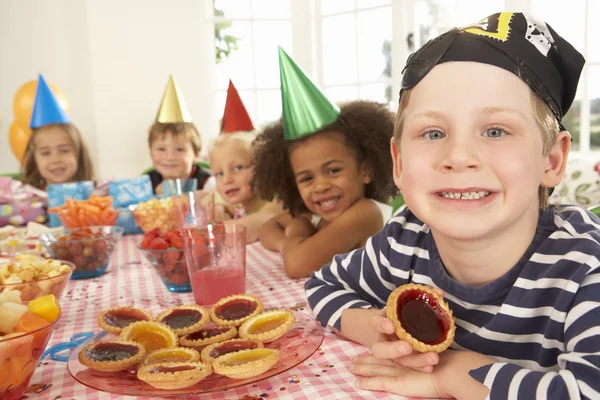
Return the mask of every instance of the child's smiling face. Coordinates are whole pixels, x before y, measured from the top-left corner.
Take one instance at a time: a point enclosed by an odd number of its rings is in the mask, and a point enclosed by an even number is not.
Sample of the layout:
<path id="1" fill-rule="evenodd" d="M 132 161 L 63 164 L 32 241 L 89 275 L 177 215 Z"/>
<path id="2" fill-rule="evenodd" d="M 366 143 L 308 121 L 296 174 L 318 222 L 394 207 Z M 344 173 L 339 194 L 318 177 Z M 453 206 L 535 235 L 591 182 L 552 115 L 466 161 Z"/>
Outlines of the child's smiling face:
<path id="1" fill-rule="evenodd" d="M 77 173 L 78 165 L 75 147 L 68 134 L 58 125 L 50 125 L 39 129 L 34 138 L 34 156 L 36 164 L 40 174 L 45 180 L 47 184 L 55 184 L 68 182 Z"/>
<path id="2" fill-rule="evenodd" d="M 194 151 L 192 144 L 183 134 L 174 135 L 168 132 L 154 140 L 150 146 L 150 154 L 155 170 L 162 175 L 163 179 L 183 179 L 189 177 L 195 160 L 198 155 Z"/>
<path id="3" fill-rule="evenodd" d="M 309 211 L 320 216 L 326 221 L 331 222 L 357 201 L 365 195 L 365 185 L 371 182 L 371 172 L 364 166 L 359 164 L 352 149 L 348 147 L 342 134 L 337 132 L 323 132 L 307 138 L 292 146 L 289 155 L 297 186 L 303 201 Z"/>
<path id="4" fill-rule="evenodd" d="M 247 207 L 252 203 L 254 196 L 250 183 L 253 176 L 252 155 L 248 148 L 240 140 L 230 140 L 215 148 L 211 153 L 210 160 L 211 169 L 216 181 L 216 188 L 220 195 L 229 203 L 235 205 L 240 205 Z"/>
<path id="5" fill-rule="evenodd" d="M 457 239 L 470 239 L 490 237 L 525 223 L 536 222 L 539 211 L 538 186 L 553 187 L 561 181 L 554 174 L 548 173 L 556 162 L 555 157 L 544 155 L 542 136 L 533 113 L 530 88 L 515 75 L 507 71 L 490 65 L 472 62 L 449 62 L 438 65 L 412 90 L 404 115 L 403 129 L 399 149 L 392 145 L 395 182 L 401 190 L 408 206 L 420 219 L 442 235 Z"/>

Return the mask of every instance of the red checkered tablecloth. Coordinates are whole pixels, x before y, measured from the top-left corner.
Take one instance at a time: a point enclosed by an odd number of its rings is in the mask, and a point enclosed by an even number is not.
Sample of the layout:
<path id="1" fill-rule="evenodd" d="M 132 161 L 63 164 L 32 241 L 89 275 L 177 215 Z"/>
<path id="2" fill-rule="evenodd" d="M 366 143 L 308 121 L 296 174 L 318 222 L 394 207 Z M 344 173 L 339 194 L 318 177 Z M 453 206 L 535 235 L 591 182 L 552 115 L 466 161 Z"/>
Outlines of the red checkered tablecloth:
<path id="1" fill-rule="evenodd" d="M 134 246 L 141 236 L 125 236 L 115 251 L 108 273 L 97 279 L 70 281 L 61 301 L 63 316 L 50 340 L 49 345 L 67 341 L 76 333 L 92 331 L 99 332 L 96 322 L 97 315 L 102 310 L 120 305 L 131 305 L 144 308 L 154 313 L 176 305 L 194 303 L 191 293 L 176 294 L 168 291 L 152 268 Z M 327 331 L 321 348 L 303 363 L 281 374 L 265 380 L 230 390 L 188 397 L 198 399 L 291 399 L 375 399 L 392 397 L 384 393 L 377 393 L 355 389 L 353 383 L 355 379 L 348 369 L 354 356 L 367 353 L 367 348 L 342 339 Z M 285 276 L 280 255 L 266 250 L 259 244 L 255 243 L 247 246 L 247 292 L 259 296 L 267 307 L 296 307 L 306 302 L 303 286 L 304 280 L 293 280 Z M 88 388 L 74 380 L 68 372 L 66 363 L 56 362 L 47 357 L 32 376 L 31 384 L 46 384 L 47 388 L 39 393 L 27 393 L 30 399 L 50 400 L 83 399 L 130 399 L 134 397 L 101 392 Z M 302 312 L 311 313 L 305 307 Z"/>

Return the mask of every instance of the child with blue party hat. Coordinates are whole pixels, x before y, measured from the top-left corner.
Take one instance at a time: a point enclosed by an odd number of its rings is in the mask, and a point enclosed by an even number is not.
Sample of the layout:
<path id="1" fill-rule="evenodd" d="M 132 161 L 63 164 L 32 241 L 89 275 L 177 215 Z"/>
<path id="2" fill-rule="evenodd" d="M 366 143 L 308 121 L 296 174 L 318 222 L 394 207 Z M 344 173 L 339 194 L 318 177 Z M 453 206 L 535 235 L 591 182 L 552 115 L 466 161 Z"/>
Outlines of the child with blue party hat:
<path id="1" fill-rule="evenodd" d="M 292 278 L 307 277 L 338 253 L 348 252 L 364 245 L 367 239 L 381 229 L 393 210 L 387 203 L 396 191 L 389 171 L 393 164 L 387 148 L 393 135 L 393 115 L 385 105 L 369 101 L 353 101 L 338 106 L 332 103 L 280 47 L 279 54 L 283 115 L 281 120 L 265 128 L 256 140 L 257 152 L 254 162 L 254 185 L 261 198 L 269 200 L 280 199 L 286 212 L 265 223 L 259 231 L 259 238 L 264 247 L 282 252 L 285 272 Z"/>
<path id="2" fill-rule="evenodd" d="M 80 133 L 69 117 L 61 107 L 42 75 L 39 74 L 35 100 L 30 123 L 32 132 L 24 154 L 21 173 L 21 180 L 25 183 L 44 190 L 48 185 L 77 181 L 94 180 L 94 170 L 89 153 Z"/>

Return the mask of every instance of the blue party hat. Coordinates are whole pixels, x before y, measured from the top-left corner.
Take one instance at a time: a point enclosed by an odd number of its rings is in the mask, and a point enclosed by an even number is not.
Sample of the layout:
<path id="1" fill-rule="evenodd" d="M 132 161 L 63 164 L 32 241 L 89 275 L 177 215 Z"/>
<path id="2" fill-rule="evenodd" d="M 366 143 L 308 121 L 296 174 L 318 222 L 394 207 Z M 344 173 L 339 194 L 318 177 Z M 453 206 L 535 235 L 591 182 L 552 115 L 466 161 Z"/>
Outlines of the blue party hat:
<path id="1" fill-rule="evenodd" d="M 50 124 L 68 124 L 72 122 L 70 118 L 61 107 L 42 75 L 40 74 L 39 76 L 35 100 L 29 128 L 35 129 Z"/>

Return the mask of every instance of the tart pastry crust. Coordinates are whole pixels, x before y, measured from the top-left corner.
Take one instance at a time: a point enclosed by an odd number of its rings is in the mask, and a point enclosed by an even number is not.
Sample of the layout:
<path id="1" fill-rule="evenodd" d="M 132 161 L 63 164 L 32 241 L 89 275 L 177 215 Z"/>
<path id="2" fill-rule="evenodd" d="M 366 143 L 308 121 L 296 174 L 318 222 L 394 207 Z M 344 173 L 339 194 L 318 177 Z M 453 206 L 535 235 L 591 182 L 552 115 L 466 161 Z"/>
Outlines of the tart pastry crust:
<path id="1" fill-rule="evenodd" d="M 199 362 L 186 362 L 176 363 L 160 363 L 142 367 L 138 370 L 137 375 L 138 379 L 144 381 L 155 388 L 167 390 L 180 389 L 195 385 L 203 379 L 212 373 L 212 369 L 210 365 Z"/>
<path id="2" fill-rule="evenodd" d="M 88 345 L 81 350 L 78 355 L 79 362 L 85 366 L 92 369 L 105 372 L 115 372 L 125 370 L 133 367 L 142 361 L 146 352 L 143 346 L 138 343 L 130 341 L 111 340 L 109 341 L 96 342 Z"/>
<path id="3" fill-rule="evenodd" d="M 184 305 L 171 308 L 159 314 L 156 318 L 157 321 L 169 325 L 177 335 L 181 336 L 198 331 L 209 322 L 209 311 L 201 306 L 191 305 Z"/>
<path id="4" fill-rule="evenodd" d="M 119 337 L 120 340 L 127 340 L 139 343 L 145 348 L 146 352 L 151 352 L 158 349 L 176 347 L 178 342 L 178 338 L 174 331 L 167 325 L 156 321 L 140 321 L 129 325 L 122 331 Z"/>
<path id="5" fill-rule="evenodd" d="M 200 361 L 200 353 L 195 349 L 180 347 L 174 347 L 176 348 L 157 349 L 146 355 L 143 362 L 144 365 L 150 365 L 171 362 L 183 362 L 183 363 Z"/>
<path id="6" fill-rule="evenodd" d="M 214 360 L 212 366 L 215 373 L 226 376 L 232 379 L 244 379 L 260 375 L 268 370 L 279 361 L 280 357 L 279 351 L 275 349 L 263 348 L 258 349 L 242 350 L 237 352 L 226 354 L 219 357 Z"/>
<path id="7" fill-rule="evenodd" d="M 254 296 L 246 294 L 239 294 L 226 297 L 221 299 L 210 308 L 210 319 L 216 324 L 222 326 L 230 326 L 239 327 L 247 320 L 263 311 L 263 305 L 260 299 Z"/>
<path id="8" fill-rule="evenodd" d="M 245 321 L 239 329 L 239 335 L 241 338 L 255 340 L 265 343 L 273 341 L 283 336 L 287 331 L 291 329 L 295 322 L 295 315 L 289 310 L 272 310 L 257 315 Z"/>
<path id="9" fill-rule="evenodd" d="M 237 329 L 234 327 L 212 326 L 205 326 L 198 331 L 181 337 L 180 342 L 182 346 L 199 348 L 215 343 L 222 342 L 235 337 L 237 333 Z"/>
<path id="10" fill-rule="evenodd" d="M 452 312 L 442 296 L 437 293 L 434 288 L 417 284 L 407 284 L 397 288 L 392 292 L 387 301 L 386 310 L 387 317 L 394 322 L 396 335 L 402 340 L 407 341 L 417 352 L 435 352 L 439 353 L 445 350 L 452 344 L 456 329 Z"/>
<path id="11" fill-rule="evenodd" d="M 231 339 L 226 341 L 209 345 L 204 348 L 200 353 L 202 362 L 211 364 L 217 358 L 222 355 L 243 350 L 259 348 L 264 348 L 263 343 L 255 340 L 243 339 Z"/>
<path id="12" fill-rule="evenodd" d="M 116 307 L 105 310 L 100 313 L 97 318 L 97 323 L 100 328 L 106 331 L 117 335 L 120 334 L 123 329 L 132 323 L 139 321 L 150 321 L 154 319 L 151 314 L 143 310 L 137 308 L 124 306 Z"/>

